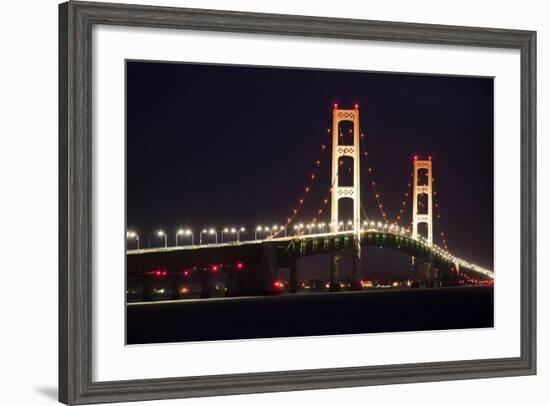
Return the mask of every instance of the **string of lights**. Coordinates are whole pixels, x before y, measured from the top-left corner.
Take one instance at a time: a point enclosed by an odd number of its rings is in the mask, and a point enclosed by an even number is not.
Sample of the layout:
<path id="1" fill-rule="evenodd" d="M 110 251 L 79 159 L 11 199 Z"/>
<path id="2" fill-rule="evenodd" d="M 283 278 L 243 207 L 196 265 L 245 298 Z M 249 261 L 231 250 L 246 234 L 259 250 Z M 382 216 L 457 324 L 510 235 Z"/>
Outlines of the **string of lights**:
<path id="1" fill-rule="evenodd" d="M 336 175 L 332 181 L 330 186 L 327 191 L 327 192 L 323 198 L 322 202 L 319 208 L 316 213 L 315 217 L 313 218 L 312 223 L 316 223 L 321 215 L 322 215 L 328 204 L 331 193 L 335 183 L 338 178 L 339 170 Z"/>
<path id="2" fill-rule="evenodd" d="M 282 231 L 290 226 L 293 222 L 296 217 L 303 207 L 305 202 L 310 194 L 313 186 L 318 178 L 318 172 L 323 160 L 327 150 L 327 146 L 324 142 L 320 146 L 320 150 L 319 155 L 317 159 L 313 161 L 312 168 L 310 174 L 308 178 L 308 182 L 304 188 L 302 194 L 298 200 L 298 205 L 292 209 L 291 215 L 287 217 L 285 225 L 278 232 L 273 235 L 273 237 L 277 237 Z M 330 129 L 326 132 L 330 134 Z"/>
<path id="3" fill-rule="evenodd" d="M 373 193 L 376 201 L 376 204 L 381 215 L 385 222 L 389 222 L 388 221 L 387 215 L 384 209 L 384 206 L 381 199 L 381 196 L 376 187 L 376 182 L 374 176 L 374 170 L 372 166 L 368 166 L 367 158 L 368 156 L 368 152 L 365 146 L 364 139 L 365 135 L 362 132 L 360 136 L 361 140 L 361 144 L 363 152 L 361 152 L 361 157 L 363 157 L 367 166 L 368 179 Z"/>
<path id="4" fill-rule="evenodd" d="M 435 217 L 436 217 L 442 243 L 445 250 L 448 251 L 448 244 L 446 236 L 443 229 L 441 217 L 441 211 L 439 206 L 438 193 L 434 186 L 436 182 L 435 183 L 435 178 L 432 178 L 432 183 L 433 195 L 434 205 Z"/>
<path id="5" fill-rule="evenodd" d="M 410 193 L 412 189 L 412 185 L 413 173 L 410 173 L 410 178 L 407 184 L 406 190 L 405 190 L 399 211 L 399 213 L 397 214 L 393 223 L 398 224 L 399 224 L 403 216 L 408 204 L 409 198 Z"/>

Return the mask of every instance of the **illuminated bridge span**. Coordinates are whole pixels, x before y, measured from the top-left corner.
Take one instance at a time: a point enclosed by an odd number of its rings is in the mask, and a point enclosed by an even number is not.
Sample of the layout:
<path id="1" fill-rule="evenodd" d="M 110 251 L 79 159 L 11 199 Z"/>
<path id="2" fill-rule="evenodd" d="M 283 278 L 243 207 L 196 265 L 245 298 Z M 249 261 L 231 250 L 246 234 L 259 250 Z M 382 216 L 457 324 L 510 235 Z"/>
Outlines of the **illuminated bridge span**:
<path id="1" fill-rule="evenodd" d="M 345 256 L 353 257 L 352 289 L 362 289 L 361 251 L 363 247 L 372 246 L 396 250 L 412 257 L 413 282 L 420 286 L 451 286 L 470 282 L 491 284 L 494 277 L 493 272 L 450 253 L 444 232 L 440 233 L 443 248 L 434 243 L 433 228 L 434 210 L 439 220 L 438 205 L 434 201 L 432 163 L 431 157 L 424 160 L 414 156 L 412 180 L 405 194 L 400 211 L 393 222 L 389 220 L 372 177 L 370 183 L 383 222 L 368 217 L 360 198 L 361 173 L 360 162 L 368 155 L 360 149 L 365 136 L 359 132 L 359 108 L 344 110 L 335 105 L 333 111 L 332 142 L 332 170 L 331 183 L 315 218 L 306 226 L 296 221 L 313 183 L 317 177 L 316 170 L 320 165 L 320 160 L 315 160 L 309 182 L 284 226 L 273 228 L 263 239 L 258 239 L 258 228 L 253 240 L 240 241 L 240 234 L 244 229 L 224 229 L 221 236 L 230 231 L 238 237 L 233 242 L 217 243 L 217 230 L 203 230 L 196 245 L 192 230 L 180 230 L 176 236 L 176 247 L 168 247 L 166 234 L 161 231 L 157 235 L 164 237 L 165 247 L 127 250 L 127 271 L 129 278 L 140 279 L 145 292 L 152 288 L 151 275 L 171 280 L 173 298 L 177 298 L 182 279 L 191 278 L 199 280 L 205 292 L 214 273 L 224 275 L 227 294 L 240 295 L 272 292 L 280 268 L 289 268 L 289 292 L 296 292 L 297 278 L 297 263 L 299 258 L 327 253 L 331 258 L 330 275 L 330 290 L 339 290 L 338 274 L 340 260 Z M 353 218 L 345 224 L 339 217 L 339 204 L 342 199 L 351 199 L 353 203 Z M 406 204 L 410 198 L 412 203 L 410 228 L 398 225 L 404 220 Z M 331 213 L 326 233 L 324 223 L 319 222 L 330 199 Z M 348 133 L 352 142 L 344 143 L 344 129 L 341 125 L 346 122 L 352 123 Z M 202 233 L 215 234 L 216 243 L 203 244 Z M 191 245 L 178 246 L 178 235 L 190 237 Z M 129 230 L 127 236 L 140 242 L 138 234 Z M 344 174 L 351 175 L 352 181 L 343 182 Z M 373 176 L 373 167 L 367 167 L 369 176 Z M 421 235 L 420 226 L 425 226 L 425 236 Z M 287 230 L 294 231 L 293 235 L 287 235 Z M 326 145 L 321 145 L 322 152 L 326 150 Z"/>
<path id="2" fill-rule="evenodd" d="M 341 251 L 351 251 L 355 242 L 355 233 L 351 231 L 341 231 L 334 233 L 324 233 L 237 242 L 235 241 L 224 243 L 132 250 L 128 251 L 127 267 L 129 274 L 144 272 L 151 269 L 179 268 L 186 269 L 195 265 L 208 267 L 213 264 L 254 263 L 265 249 L 264 246 L 276 246 L 277 262 L 281 267 L 289 267 L 292 261 L 300 257 L 312 255 L 325 254 Z M 471 263 L 455 256 L 440 247 L 430 244 L 423 238 L 414 239 L 410 235 L 394 228 L 374 225 L 365 227 L 360 234 L 361 246 L 372 246 L 396 250 L 414 257 L 432 257 L 434 267 L 448 268 L 453 271 L 467 273 L 478 277 L 494 279 L 493 272 Z"/>

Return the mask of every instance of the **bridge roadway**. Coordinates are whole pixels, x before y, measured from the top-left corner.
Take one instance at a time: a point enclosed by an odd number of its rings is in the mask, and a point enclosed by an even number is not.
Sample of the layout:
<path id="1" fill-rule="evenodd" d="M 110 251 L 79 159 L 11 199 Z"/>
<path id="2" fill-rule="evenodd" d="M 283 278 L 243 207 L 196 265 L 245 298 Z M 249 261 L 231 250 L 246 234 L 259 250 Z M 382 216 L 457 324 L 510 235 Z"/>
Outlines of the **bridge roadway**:
<path id="1" fill-rule="evenodd" d="M 356 234 L 352 231 L 343 231 L 335 233 L 312 234 L 236 242 L 142 249 L 127 251 L 127 275 L 143 273 L 156 269 L 175 271 L 185 268 L 207 266 L 214 264 L 231 265 L 241 261 L 248 269 L 252 264 L 267 267 L 273 272 L 279 267 L 291 267 L 299 257 L 322 254 L 349 253 L 354 249 Z M 427 259 L 435 268 L 458 271 L 479 279 L 494 279 L 493 272 L 457 257 L 436 246 L 430 246 L 426 241 L 414 239 L 405 233 L 383 229 L 369 229 L 361 231 L 361 246 L 376 246 L 396 250 L 416 258 Z"/>

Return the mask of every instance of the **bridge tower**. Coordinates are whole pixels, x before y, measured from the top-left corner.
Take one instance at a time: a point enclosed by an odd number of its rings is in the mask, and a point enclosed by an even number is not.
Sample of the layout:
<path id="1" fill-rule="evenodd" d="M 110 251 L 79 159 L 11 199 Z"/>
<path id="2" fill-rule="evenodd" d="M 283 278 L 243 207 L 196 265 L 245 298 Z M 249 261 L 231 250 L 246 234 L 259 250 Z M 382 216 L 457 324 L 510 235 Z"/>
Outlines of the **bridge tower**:
<path id="1" fill-rule="evenodd" d="M 332 141 L 332 167 L 331 186 L 332 190 L 331 195 L 331 232 L 339 232 L 339 200 L 345 198 L 353 199 L 353 230 L 360 236 L 361 227 L 360 216 L 361 209 L 360 196 L 360 161 L 359 110 L 357 105 L 351 110 L 339 109 L 336 103 L 333 110 Z M 349 186 L 341 186 L 338 179 L 340 167 L 339 164 L 341 157 L 351 157 L 353 160 L 353 185 Z M 349 145 L 341 145 L 339 139 L 339 124 L 344 121 L 349 121 L 353 123 L 353 144 Z"/>
<path id="2" fill-rule="evenodd" d="M 353 109 L 339 109 L 336 103 L 333 110 L 332 141 L 332 165 L 331 188 L 331 232 L 338 232 L 340 220 L 339 215 L 339 204 L 341 199 L 348 198 L 353 200 L 353 228 L 355 236 L 355 246 L 353 252 L 353 276 L 352 289 L 359 289 L 359 285 L 358 281 L 361 270 L 361 222 L 360 215 L 361 211 L 360 190 L 360 140 L 359 117 L 359 106 L 356 104 Z M 341 157 L 351 157 L 353 160 L 353 184 L 350 186 L 340 185 L 339 179 L 340 161 Z M 353 125 L 353 143 L 349 145 L 341 143 L 339 135 L 340 123 L 345 121 L 350 121 Z M 341 257 L 341 254 L 333 254 L 331 275 L 331 290 L 338 289 L 339 284 L 335 283 L 336 275 L 338 272 L 338 264 Z"/>
<path id="3" fill-rule="evenodd" d="M 433 245 L 433 227 L 432 204 L 432 164 L 431 157 L 427 160 L 420 160 L 415 155 L 414 160 L 413 185 L 412 226 L 412 236 L 415 240 L 419 237 L 418 228 L 419 224 L 427 224 L 427 239 L 430 246 Z M 426 200 L 427 207 L 423 207 L 423 210 L 419 210 L 418 203 L 418 197 L 426 194 L 427 198 Z M 427 172 L 427 182 L 420 184 L 419 173 L 424 168 Z"/>

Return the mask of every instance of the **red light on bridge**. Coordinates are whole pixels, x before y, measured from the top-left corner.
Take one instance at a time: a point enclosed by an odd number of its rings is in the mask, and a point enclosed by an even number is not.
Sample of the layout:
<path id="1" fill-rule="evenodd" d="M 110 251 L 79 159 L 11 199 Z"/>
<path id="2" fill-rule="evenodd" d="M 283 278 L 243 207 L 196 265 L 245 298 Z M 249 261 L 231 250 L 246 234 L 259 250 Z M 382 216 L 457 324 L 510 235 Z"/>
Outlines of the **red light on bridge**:
<path id="1" fill-rule="evenodd" d="M 357 102 L 354 106 L 354 109 L 357 110 L 359 109 L 359 105 Z"/>
<path id="2" fill-rule="evenodd" d="M 156 271 L 153 271 L 153 275 L 156 277 L 163 277 L 167 275 L 167 271 L 158 270 L 154 270 Z"/>
<path id="3" fill-rule="evenodd" d="M 432 160 L 432 156 L 431 155 L 427 158 L 431 161 Z"/>
<path id="4" fill-rule="evenodd" d="M 243 270 L 244 268 L 244 263 L 242 262 L 237 262 L 235 266 L 237 270 Z"/>
<path id="5" fill-rule="evenodd" d="M 284 283 L 282 281 L 278 280 L 277 280 L 273 282 L 273 285 L 274 287 L 279 289 L 284 288 Z"/>
<path id="6" fill-rule="evenodd" d="M 189 276 L 189 271 L 187 270 L 186 269 L 183 273 L 184 276 Z"/>
<path id="7" fill-rule="evenodd" d="M 338 109 L 338 103 L 334 103 L 333 107 L 335 108 L 333 109 Z"/>
<path id="8" fill-rule="evenodd" d="M 415 161 L 418 160 L 419 156 L 418 158 L 418 155 L 414 155 L 414 159 Z"/>
<path id="9" fill-rule="evenodd" d="M 218 272 L 219 268 L 219 266 L 217 265 L 212 265 L 211 267 L 211 271 L 214 272 Z"/>

